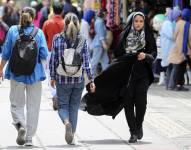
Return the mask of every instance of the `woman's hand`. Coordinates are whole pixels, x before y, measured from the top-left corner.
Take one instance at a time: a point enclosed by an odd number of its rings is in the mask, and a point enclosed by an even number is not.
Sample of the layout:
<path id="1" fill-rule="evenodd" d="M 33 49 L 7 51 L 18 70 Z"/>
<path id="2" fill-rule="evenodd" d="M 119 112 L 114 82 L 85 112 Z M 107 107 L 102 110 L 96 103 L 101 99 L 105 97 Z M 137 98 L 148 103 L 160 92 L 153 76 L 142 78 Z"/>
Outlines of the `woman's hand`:
<path id="1" fill-rule="evenodd" d="M 51 80 L 50 83 L 51 87 L 55 89 L 56 81 L 55 80 Z"/>
<path id="2" fill-rule="evenodd" d="M 93 93 L 95 92 L 96 87 L 94 83 L 92 83 L 94 82 L 90 83 L 90 92 Z"/>
<path id="3" fill-rule="evenodd" d="M 2 80 L 3 82 L 3 69 L 0 68 L 0 84 L 1 82 Z"/>
<path id="4" fill-rule="evenodd" d="M 143 52 L 142 52 L 138 54 L 138 60 L 144 60 L 146 56 L 147 55 Z"/>

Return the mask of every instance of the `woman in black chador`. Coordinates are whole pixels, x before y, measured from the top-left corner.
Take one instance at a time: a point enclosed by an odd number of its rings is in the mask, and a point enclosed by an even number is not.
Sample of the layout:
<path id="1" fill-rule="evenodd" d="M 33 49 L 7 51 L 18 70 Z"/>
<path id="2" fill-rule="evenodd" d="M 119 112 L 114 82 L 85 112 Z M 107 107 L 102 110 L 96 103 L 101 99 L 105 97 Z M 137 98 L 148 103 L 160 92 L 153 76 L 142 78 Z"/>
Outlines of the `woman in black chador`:
<path id="1" fill-rule="evenodd" d="M 124 32 L 119 44 L 120 47 L 123 47 L 123 49 L 118 49 L 119 54 L 126 55 L 132 55 L 133 62 L 130 76 L 127 88 L 124 89 L 124 93 L 125 105 L 124 105 L 127 122 L 130 129 L 131 136 L 129 140 L 130 143 L 134 143 L 141 139 L 143 135 L 143 131 L 142 126 L 146 109 L 147 99 L 147 92 L 150 84 L 153 80 L 153 76 L 151 68 L 152 63 L 156 56 L 156 43 L 152 34 L 152 32 L 146 22 L 144 14 L 140 12 L 137 12 L 130 15 L 132 15 Z M 135 112 L 134 110 L 135 107 Z"/>
<path id="2" fill-rule="evenodd" d="M 96 92 L 85 95 L 83 100 L 87 103 L 86 109 L 89 114 L 96 115 L 110 115 L 114 118 L 124 107 L 125 111 L 125 115 L 130 129 L 131 136 L 128 143 L 134 143 L 141 139 L 143 135 L 143 131 L 142 126 L 146 109 L 147 99 L 147 92 L 150 85 L 153 81 L 152 64 L 157 54 L 157 49 L 155 39 L 143 13 L 139 12 L 134 12 L 129 16 L 128 20 L 127 25 L 121 35 L 119 42 L 118 48 L 115 53 L 116 58 L 108 68 L 100 74 L 100 76 L 96 77 L 94 81 L 96 86 Z"/>

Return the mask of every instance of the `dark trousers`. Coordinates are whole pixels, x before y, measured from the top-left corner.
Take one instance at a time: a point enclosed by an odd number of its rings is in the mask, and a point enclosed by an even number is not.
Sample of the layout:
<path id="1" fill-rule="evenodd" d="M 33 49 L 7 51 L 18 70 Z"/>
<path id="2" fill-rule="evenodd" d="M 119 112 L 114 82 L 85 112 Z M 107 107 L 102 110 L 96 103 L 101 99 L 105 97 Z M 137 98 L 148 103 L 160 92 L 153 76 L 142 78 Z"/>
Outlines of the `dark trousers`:
<path id="1" fill-rule="evenodd" d="M 186 69 L 187 61 L 183 61 L 180 65 L 179 63 L 177 69 L 178 71 L 177 72 L 176 85 L 178 85 L 183 86 L 185 82 L 184 78 L 184 74 L 186 71 Z"/>
<path id="2" fill-rule="evenodd" d="M 167 89 L 173 89 L 178 85 L 183 86 L 184 84 L 184 74 L 186 70 L 187 61 L 184 61 L 180 64 L 170 64 L 167 68 L 167 72 L 166 85 Z"/>
<path id="3" fill-rule="evenodd" d="M 147 93 L 149 85 L 149 79 L 147 78 L 142 79 L 138 80 L 131 84 L 133 85 L 128 87 L 130 88 L 127 88 L 127 93 L 125 97 L 125 107 L 124 105 L 126 119 L 129 127 L 132 134 L 136 134 L 139 129 L 142 128 L 142 124 L 144 119 L 145 111 L 146 113 L 147 97 Z"/>

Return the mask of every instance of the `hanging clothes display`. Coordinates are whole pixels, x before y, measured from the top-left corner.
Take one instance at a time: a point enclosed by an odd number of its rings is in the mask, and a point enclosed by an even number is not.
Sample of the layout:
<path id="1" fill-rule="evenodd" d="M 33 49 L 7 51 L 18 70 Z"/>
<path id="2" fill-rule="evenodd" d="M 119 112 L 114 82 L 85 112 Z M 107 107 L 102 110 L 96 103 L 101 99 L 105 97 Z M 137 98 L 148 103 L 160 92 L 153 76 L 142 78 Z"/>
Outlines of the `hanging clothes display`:
<path id="1" fill-rule="evenodd" d="M 102 0 L 101 8 L 102 6 L 102 8 L 106 8 L 107 2 L 107 0 Z"/>
<path id="2" fill-rule="evenodd" d="M 101 8 L 101 1 L 99 0 L 93 0 L 92 4 L 92 8 L 93 10 L 97 10 Z"/>
<path id="3" fill-rule="evenodd" d="M 121 12 L 120 5 L 120 0 L 108 0 L 107 5 L 108 14 L 107 17 L 107 27 L 111 27 L 120 25 L 120 10 Z"/>
<path id="4" fill-rule="evenodd" d="M 178 7 L 180 9 L 184 8 L 183 7 L 183 0 L 173 0 L 173 7 Z"/>

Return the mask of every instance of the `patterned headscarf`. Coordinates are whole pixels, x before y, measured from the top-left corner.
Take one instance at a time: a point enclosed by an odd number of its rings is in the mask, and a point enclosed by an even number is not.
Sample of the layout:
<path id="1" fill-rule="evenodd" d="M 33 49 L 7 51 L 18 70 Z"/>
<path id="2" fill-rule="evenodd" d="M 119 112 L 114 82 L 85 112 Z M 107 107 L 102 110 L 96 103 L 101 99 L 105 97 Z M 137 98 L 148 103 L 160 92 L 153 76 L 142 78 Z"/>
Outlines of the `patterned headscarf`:
<path id="1" fill-rule="evenodd" d="M 145 36 L 144 25 L 143 28 L 141 31 L 136 31 L 134 28 L 133 23 L 136 16 L 138 15 L 142 16 L 145 21 L 145 17 L 143 13 L 141 12 L 136 12 L 132 14 L 131 17 L 133 18 L 128 18 L 128 19 L 132 20 L 127 23 L 132 23 L 131 26 L 131 28 L 128 35 L 126 39 L 126 50 L 127 52 L 132 51 L 137 51 L 143 49 L 145 46 Z"/>

